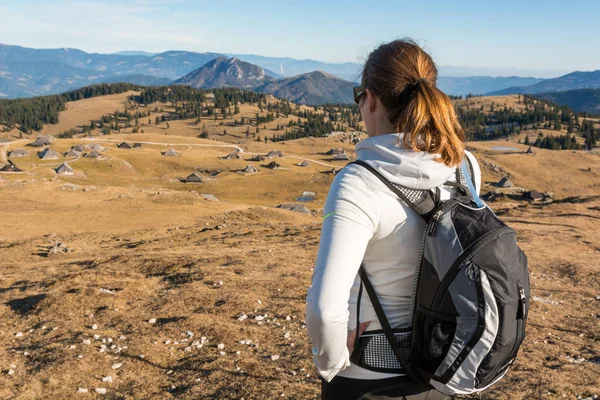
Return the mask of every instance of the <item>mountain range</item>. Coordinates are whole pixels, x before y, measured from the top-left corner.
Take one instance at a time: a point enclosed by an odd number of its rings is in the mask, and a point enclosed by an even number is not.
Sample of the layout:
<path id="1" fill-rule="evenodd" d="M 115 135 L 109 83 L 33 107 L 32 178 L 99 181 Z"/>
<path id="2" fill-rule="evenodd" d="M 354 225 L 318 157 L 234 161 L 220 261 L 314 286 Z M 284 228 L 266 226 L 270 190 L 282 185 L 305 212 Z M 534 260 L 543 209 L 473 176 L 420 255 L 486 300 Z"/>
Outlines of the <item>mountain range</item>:
<path id="1" fill-rule="evenodd" d="M 595 114 L 600 114 L 600 89 L 580 89 L 578 90 L 563 91 L 559 92 L 535 94 L 535 97 L 543 99 L 561 105 L 567 105 L 577 111 L 583 111 Z"/>
<path id="2" fill-rule="evenodd" d="M 63 92 L 92 84 L 119 81 L 145 85 L 166 85 L 173 82 L 206 88 L 222 86 L 234 86 L 262 91 L 308 104 L 326 102 L 351 101 L 351 83 L 359 78 L 361 65 L 357 63 L 331 63 L 282 57 L 267 57 L 255 55 L 229 55 L 238 60 L 226 76 L 221 71 L 229 57 L 216 53 L 200 53 L 185 51 L 171 51 L 155 54 L 138 51 L 125 51 L 112 54 L 89 53 L 76 49 L 36 49 L 0 44 L 0 98 L 29 97 Z M 454 76 L 445 76 L 444 71 L 459 75 L 470 69 L 442 66 L 438 80 L 438 88 L 450 95 L 483 94 L 545 93 L 577 89 L 600 87 L 600 71 L 588 72 L 574 72 L 557 78 L 545 79 L 532 77 Z M 236 81 L 235 76 L 239 67 L 250 75 Z M 211 70 L 201 69 L 213 60 L 215 68 Z"/>
<path id="3" fill-rule="evenodd" d="M 520 94 L 529 94 L 555 92 L 575 90 L 578 89 L 593 89 L 600 88 L 600 70 L 588 72 L 577 71 L 570 73 L 560 77 L 541 81 L 532 85 L 511 87 L 502 90 L 492 91 L 489 95 Z"/>
<path id="4" fill-rule="evenodd" d="M 226 87 L 233 87 L 271 94 L 279 98 L 284 98 L 296 103 L 314 105 L 328 103 L 349 103 L 353 102 L 352 93 L 353 83 L 321 71 L 316 71 L 302 74 L 288 78 L 281 78 L 275 74 L 256 65 L 243 61 L 236 57 L 229 58 L 219 57 L 173 82 L 178 85 L 187 85 L 199 89 L 206 89 Z"/>

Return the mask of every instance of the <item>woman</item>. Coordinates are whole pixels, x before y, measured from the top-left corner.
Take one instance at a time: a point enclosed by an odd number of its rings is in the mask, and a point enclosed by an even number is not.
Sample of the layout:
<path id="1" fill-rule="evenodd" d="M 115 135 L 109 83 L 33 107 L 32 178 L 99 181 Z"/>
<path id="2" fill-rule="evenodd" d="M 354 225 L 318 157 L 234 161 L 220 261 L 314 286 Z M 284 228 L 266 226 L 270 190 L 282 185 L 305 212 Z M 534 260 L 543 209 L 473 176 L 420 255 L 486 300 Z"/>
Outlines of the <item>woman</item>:
<path id="1" fill-rule="evenodd" d="M 395 328 L 410 328 L 409 316 L 413 281 L 425 222 L 376 177 L 361 166 L 352 164 L 342 170 L 335 178 L 326 201 L 320 246 L 311 285 L 308 292 L 306 317 L 308 332 L 313 345 L 314 361 L 322 379 L 322 399 L 447 399 L 444 395 L 412 383 L 402 373 L 384 373 L 364 368 L 349 361 L 356 336 L 381 329 L 368 297 L 363 295 L 360 301 L 358 335 L 356 318 L 360 283 L 357 273 L 362 262 L 391 326 Z M 391 182 L 408 188 L 424 190 L 440 188 L 441 201 L 456 196 L 456 189 L 443 183 L 456 180 L 456 167 L 460 165 L 465 154 L 471 163 L 477 192 L 480 186 L 480 169 L 474 157 L 464 150 L 464 135 L 448 97 L 436 88 L 437 69 L 430 56 L 411 40 L 397 40 L 380 46 L 370 54 L 363 69 L 361 86 L 355 90 L 355 96 L 369 137 L 356 146 L 357 159 L 365 161 Z"/>

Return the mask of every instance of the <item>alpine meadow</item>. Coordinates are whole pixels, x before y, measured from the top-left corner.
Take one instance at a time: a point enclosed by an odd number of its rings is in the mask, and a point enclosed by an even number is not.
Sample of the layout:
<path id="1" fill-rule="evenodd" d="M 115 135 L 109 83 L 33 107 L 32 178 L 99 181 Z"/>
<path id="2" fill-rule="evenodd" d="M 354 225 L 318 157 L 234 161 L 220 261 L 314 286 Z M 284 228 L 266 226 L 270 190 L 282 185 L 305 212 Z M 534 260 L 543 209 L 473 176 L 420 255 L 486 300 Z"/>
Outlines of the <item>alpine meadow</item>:
<path id="1" fill-rule="evenodd" d="M 36 0 L 34 6 L 0 4 L 8 25 L 0 30 L 0 52 L 0 399 L 319 399 L 323 380 L 315 366 L 307 313 L 307 292 L 315 271 L 328 195 L 347 164 L 359 159 L 357 147 L 372 136 L 364 91 L 377 94 L 365 81 L 364 54 L 405 34 L 417 38 L 437 64 L 439 76 L 430 84 L 447 96 L 466 135 L 465 146 L 481 168 L 481 200 L 516 233 L 518 245 L 527 256 L 530 288 L 525 338 L 504 378 L 480 393 L 458 397 L 472 400 L 598 399 L 600 385 L 600 57 L 578 56 L 556 35 L 573 31 L 593 37 L 571 45 L 590 52 L 600 33 L 589 16 L 571 25 L 572 12 L 559 16 L 569 21 L 552 27 L 536 22 L 530 5 L 461 4 L 465 14 L 456 16 L 449 4 L 412 5 L 343 3 L 294 5 L 257 1 L 234 4 L 226 15 L 222 5 L 189 2 L 134 1 L 126 7 L 112 0 L 89 2 L 60 0 L 55 4 Z M 514 18 L 505 37 L 477 37 L 482 23 L 492 29 Z M 405 19 L 407 14 L 433 21 L 435 30 Z M 32 33 L 7 29 L 30 19 Z M 537 54 L 537 28 L 550 36 Z M 559 12 L 544 4 L 543 17 L 553 22 Z M 582 0 L 591 15 L 598 15 L 599 5 Z M 78 22 L 68 27 L 68 18 L 82 18 L 89 30 Z M 121 28 L 101 39 L 101 32 Z M 558 60 L 550 71 L 548 57 Z"/>

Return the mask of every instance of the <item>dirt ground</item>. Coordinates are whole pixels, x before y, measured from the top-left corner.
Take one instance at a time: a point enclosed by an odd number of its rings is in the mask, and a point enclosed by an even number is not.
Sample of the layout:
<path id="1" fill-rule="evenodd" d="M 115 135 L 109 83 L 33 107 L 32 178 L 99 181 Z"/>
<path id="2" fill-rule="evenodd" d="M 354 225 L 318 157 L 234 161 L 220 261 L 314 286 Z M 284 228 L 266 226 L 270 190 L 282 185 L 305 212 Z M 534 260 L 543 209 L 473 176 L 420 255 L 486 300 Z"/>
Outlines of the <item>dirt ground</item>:
<path id="1" fill-rule="evenodd" d="M 222 160 L 234 144 L 190 137 L 147 133 L 138 135 L 111 135 L 110 140 L 146 141 L 141 150 L 116 149 L 115 142 L 103 141 L 105 158 L 98 160 L 81 158 L 71 163 L 75 176 L 57 176 L 52 170 L 66 159 L 42 162 L 34 154 L 14 161 L 25 172 L 0 176 L 0 399 L 71 399 L 94 398 L 123 399 L 318 399 L 319 384 L 304 323 L 305 297 L 318 247 L 323 203 L 334 175 L 324 173 L 345 164 L 321 153 L 333 147 L 353 147 L 330 139 L 307 139 L 266 145 L 257 143 L 240 144 L 247 154 L 240 160 Z M 484 192 L 495 190 L 507 196 L 489 204 L 517 232 L 520 245 L 529 257 L 533 298 L 526 338 L 515 366 L 501 382 L 481 395 L 481 399 L 572 399 L 600 394 L 600 163 L 599 154 L 538 150 L 534 156 L 490 149 L 506 142 L 468 143 L 483 167 Z M 273 171 L 247 159 L 253 154 L 271 150 L 282 150 L 287 157 L 276 160 L 285 168 Z M 305 191 L 316 192 L 316 200 L 305 204 L 315 215 L 306 215 L 274 208 L 279 203 L 293 203 Z M 198 168 L 223 169 L 214 181 L 186 185 L 178 180 Z M 534 203 L 521 199 L 520 191 L 529 189 L 553 193 L 553 202 Z M 503 176 L 493 168 L 510 173 L 515 187 L 501 190 L 492 185 Z M 83 139 L 59 139 L 50 146 L 62 152 Z M 248 175 L 235 172 L 249 164 L 259 167 L 259 173 Z M 182 154 L 166 158 L 160 152 L 172 147 Z M 293 165 L 305 159 L 314 160 L 308 168 Z M 25 143 L 10 143 L 2 152 L 22 147 Z M 204 200 L 206 193 L 214 194 L 219 201 Z"/>

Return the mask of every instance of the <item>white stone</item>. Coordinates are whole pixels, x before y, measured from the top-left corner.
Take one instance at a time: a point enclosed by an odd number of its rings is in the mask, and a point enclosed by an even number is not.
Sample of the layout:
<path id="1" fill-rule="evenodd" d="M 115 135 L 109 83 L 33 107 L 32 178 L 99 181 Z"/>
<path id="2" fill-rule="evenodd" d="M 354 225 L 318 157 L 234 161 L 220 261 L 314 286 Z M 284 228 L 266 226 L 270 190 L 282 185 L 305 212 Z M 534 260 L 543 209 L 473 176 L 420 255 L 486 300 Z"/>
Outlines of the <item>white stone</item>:
<path id="1" fill-rule="evenodd" d="M 101 335 L 97 334 L 96 334 L 92 337 L 96 340 L 97 340 L 101 338 Z"/>
<path id="2" fill-rule="evenodd" d="M 23 335 L 23 333 L 21 332 L 19 332 L 15 334 L 15 337 L 22 337 Z"/>
<path id="3" fill-rule="evenodd" d="M 158 321 L 157 320 L 156 318 L 153 318 L 147 321 L 149 322 L 147 323 L 154 324 Z"/>
<path id="4" fill-rule="evenodd" d="M 78 393 L 88 393 L 88 389 L 86 388 L 78 388 Z"/>
<path id="5" fill-rule="evenodd" d="M 91 326 L 92 331 L 93 330 L 97 330 L 98 328 L 98 326 L 99 325 L 95 324 Z"/>
<path id="6" fill-rule="evenodd" d="M 83 355 L 80 354 L 79 356 L 78 354 L 78 358 L 81 359 L 83 358 Z"/>
<path id="7" fill-rule="evenodd" d="M 279 359 L 281 357 L 278 355 L 271 355 L 271 360 L 275 361 Z"/>
<path id="8" fill-rule="evenodd" d="M 75 349 L 77 347 L 75 345 L 71 345 L 70 347 L 69 345 L 69 350 Z"/>
<path id="9" fill-rule="evenodd" d="M 256 317 L 255 315 L 255 320 L 260 321 L 264 320 L 265 317 L 262 315 L 257 315 Z"/>
<path id="10" fill-rule="evenodd" d="M 87 339 L 86 339 L 81 342 L 85 345 L 89 345 L 91 344 L 91 340 Z"/>
<path id="11" fill-rule="evenodd" d="M 116 363 L 112 365 L 112 369 L 116 370 L 117 369 L 122 368 L 120 367 L 124 364 L 120 363 Z"/>
<path id="12" fill-rule="evenodd" d="M 106 394 L 107 390 L 106 388 L 96 388 L 95 391 L 96 393 L 101 394 Z"/>
<path id="13" fill-rule="evenodd" d="M 285 320 L 287 321 L 291 320 L 290 316 L 286 316 Z"/>
<path id="14" fill-rule="evenodd" d="M 14 375 L 15 371 L 12 369 L 11 369 L 7 371 L 8 375 Z"/>
<path id="15" fill-rule="evenodd" d="M 106 382 L 111 383 L 113 382 L 113 380 L 112 376 L 106 376 L 102 378 L 102 382 Z"/>
<path id="16" fill-rule="evenodd" d="M 239 321 L 243 321 L 248 318 L 246 314 L 243 313 L 239 316 L 238 316 L 237 320 Z"/>
<path id="17" fill-rule="evenodd" d="M 194 336 L 193 332 L 189 331 L 186 332 L 186 333 L 188 337 L 193 338 L 191 337 L 195 337 Z"/>
<path id="18" fill-rule="evenodd" d="M 285 340 L 286 339 L 290 338 L 290 332 L 286 332 L 284 335 Z"/>
<path id="19" fill-rule="evenodd" d="M 221 351 L 218 353 L 222 356 L 226 355 L 227 354 L 223 351 Z"/>
<path id="20" fill-rule="evenodd" d="M 225 346 L 223 343 L 219 343 L 221 344 L 218 344 L 217 348 L 220 350 L 222 350 L 226 347 Z"/>
<path id="21" fill-rule="evenodd" d="M 141 359 L 144 359 L 145 357 L 145 355 L 141 354 L 137 356 Z"/>

